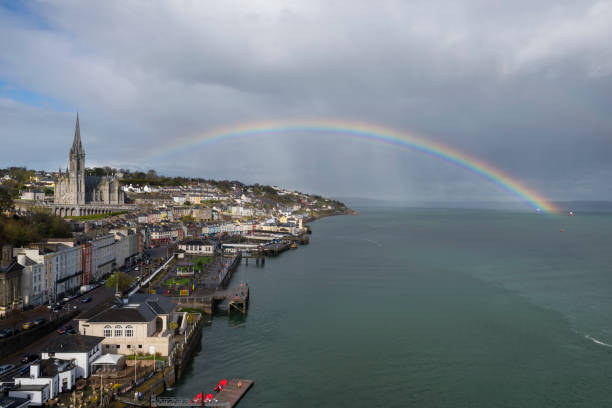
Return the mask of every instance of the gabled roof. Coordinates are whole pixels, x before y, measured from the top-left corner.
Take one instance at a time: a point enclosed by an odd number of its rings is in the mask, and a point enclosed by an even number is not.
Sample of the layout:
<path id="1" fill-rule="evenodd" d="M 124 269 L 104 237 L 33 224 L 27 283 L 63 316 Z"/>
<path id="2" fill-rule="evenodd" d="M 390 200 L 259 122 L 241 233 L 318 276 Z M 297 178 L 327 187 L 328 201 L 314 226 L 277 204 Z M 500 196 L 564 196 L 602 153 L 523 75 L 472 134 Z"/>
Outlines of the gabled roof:
<path id="1" fill-rule="evenodd" d="M 156 316 L 168 314 L 172 313 L 177 306 L 164 296 L 160 296 L 143 294 L 136 294 L 129 298 L 129 303 L 121 307 L 108 309 L 94 316 L 87 321 L 91 322 L 102 323 L 102 322 L 115 323 L 135 323 L 152 321 Z"/>

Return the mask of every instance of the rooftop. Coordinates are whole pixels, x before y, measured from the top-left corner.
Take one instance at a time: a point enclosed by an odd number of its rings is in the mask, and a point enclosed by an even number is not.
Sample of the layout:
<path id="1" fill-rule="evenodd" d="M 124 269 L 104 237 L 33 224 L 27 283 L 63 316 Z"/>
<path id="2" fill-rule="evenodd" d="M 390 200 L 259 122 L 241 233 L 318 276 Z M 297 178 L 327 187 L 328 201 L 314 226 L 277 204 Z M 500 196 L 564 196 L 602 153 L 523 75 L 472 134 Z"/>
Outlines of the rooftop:
<path id="1" fill-rule="evenodd" d="M 53 340 L 40 351 L 45 352 L 54 352 L 58 353 L 60 352 L 69 353 L 88 352 L 103 341 L 103 337 L 80 335 L 71 335 L 69 336 L 62 336 Z"/>

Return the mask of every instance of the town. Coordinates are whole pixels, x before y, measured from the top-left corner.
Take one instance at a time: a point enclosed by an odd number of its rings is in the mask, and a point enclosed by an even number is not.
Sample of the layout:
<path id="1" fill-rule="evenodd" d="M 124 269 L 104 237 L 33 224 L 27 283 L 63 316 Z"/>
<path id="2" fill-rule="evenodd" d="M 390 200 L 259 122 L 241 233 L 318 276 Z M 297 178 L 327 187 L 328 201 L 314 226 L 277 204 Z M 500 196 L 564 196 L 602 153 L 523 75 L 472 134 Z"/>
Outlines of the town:
<path id="1" fill-rule="evenodd" d="M 340 201 L 266 185 L 247 185 L 234 181 L 162 177 L 153 170 L 142 172 L 108 168 L 87 168 L 78 115 L 66 169 L 52 172 L 13 168 L 0 170 L 0 242 L 2 246 L 0 269 L 0 394 L 3 406 L 12 408 L 47 405 L 78 407 L 138 405 L 164 406 L 158 396 L 180 378 L 200 340 L 204 318 L 217 313 L 246 315 L 250 296 L 248 282 L 232 282 L 233 272 L 242 262 L 264 267 L 266 258 L 309 243 L 309 222 L 324 216 L 353 213 Z M 253 383 L 251 379 L 243 379 L 220 385 L 218 392 L 187 401 L 187 405 L 234 406 Z"/>

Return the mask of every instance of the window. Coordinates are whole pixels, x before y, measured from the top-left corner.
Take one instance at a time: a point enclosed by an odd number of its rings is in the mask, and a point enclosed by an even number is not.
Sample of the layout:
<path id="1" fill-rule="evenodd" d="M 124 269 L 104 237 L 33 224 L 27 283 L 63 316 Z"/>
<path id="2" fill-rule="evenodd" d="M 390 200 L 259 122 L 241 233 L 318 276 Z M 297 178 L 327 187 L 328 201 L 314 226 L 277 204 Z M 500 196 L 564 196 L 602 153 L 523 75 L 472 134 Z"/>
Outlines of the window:
<path id="1" fill-rule="evenodd" d="M 115 337 L 121 337 L 122 335 L 122 326 L 120 325 L 116 325 L 115 328 Z"/>
<path id="2" fill-rule="evenodd" d="M 104 328 L 104 337 L 112 337 L 112 329 L 110 325 L 106 325 Z"/>
<path id="3" fill-rule="evenodd" d="M 137 348 L 142 349 L 142 345 L 141 344 L 137 346 L 139 347 Z"/>
<path id="4" fill-rule="evenodd" d="M 127 347 L 129 349 L 131 349 L 131 345 L 128 344 Z"/>
<path id="5" fill-rule="evenodd" d="M 128 337 L 133 337 L 134 333 L 133 330 L 133 326 L 129 325 L 127 325 L 125 331 L 125 336 Z"/>

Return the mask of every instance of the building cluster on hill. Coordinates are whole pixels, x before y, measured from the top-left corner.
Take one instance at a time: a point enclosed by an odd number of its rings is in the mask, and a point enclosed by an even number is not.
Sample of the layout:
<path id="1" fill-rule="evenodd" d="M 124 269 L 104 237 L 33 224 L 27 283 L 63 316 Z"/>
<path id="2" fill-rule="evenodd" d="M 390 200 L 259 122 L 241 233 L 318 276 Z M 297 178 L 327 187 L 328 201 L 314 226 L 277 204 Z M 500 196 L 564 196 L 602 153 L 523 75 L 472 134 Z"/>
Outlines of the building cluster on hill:
<path id="1" fill-rule="evenodd" d="M 0 270 L 0 317 L 13 311 L 55 302 L 64 297 L 78 292 L 82 286 L 89 285 L 110 275 L 114 270 L 132 265 L 139 259 L 143 245 L 142 236 L 132 228 L 120 228 L 94 233 L 75 234 L 75 238 L 65 239 L 48 239 L 42 242 L 32 243 L 24 247 L 14 248 L 8 244 L 2 248 L 2 266 Z"/>
<path id="2" fill-rule="evenodd" d="M 0 169 L 0 221 L 11 228 L 0 228 L 0 242 L 4 243 L 0 260 L 0 317 L 8 317 L 0 331 L 0 345 L 30 337 L 31 322 L 24 322 L 22 333 L 7 329 L 6 323 L 22 313 L 43 315 L 51 310 L 62 310 L 61 301 L 70 302 L 73 296 L 94 290 L 100 298 L 91 309 L 77 312 L 78 329 L 45 346 L 38 359 L 23 366 L 0 366 L 0 387 L 3 377 L 12 377 L 12 387 L 7 396 L 0 396 L 0 405 L 15 408 L 31 405 L 43 405 L 64 395 L 97 370 L 125 371 L 127 356 L 145 354 L 162 357 L 170 365 L 198 326 L 186 312 L 178 312 L 176 305 L 165 294 L 182 290 L 147 288 L 146 293 L 137 293 L 169 264 L 174 265 L 176 282 L 196 277 L 196 268 L 203 281 L 185 286 L 187 294 L 201 286 L 206 290 L 219 288 L 228 276 L 231 265 L 240 260 L 235 251 L 246 248 L 263 249 L 267 243 L 277 252 L 280 239 L 300 239 L 307 231 L 303 223 L 317 217 L 349 212 L 343 203 L 318 196 L 257 184 L 248 186 L 238 182 L 159 177 L 152 169 L 147 174 L 107 168 L 86 169 L 78 117 L 69 157 L 69 168 L 53 174 L 20 168 Z M 121 270 L 130 280 L 128 289 L 117 291 L 115 304 L 109 309 L 107 302 L 115 291 L 96 288 L 112 274 Z M 25 239 L 21 225 L 37 226 Z M 77 406 L 92 406 L 96 402 L 90 397 Z M 47 228 L 47 223 L 60 225 L 57 229 Z M 148 265 L 155 258 L 158 266 Z M 121 273 L 114 276 L 118 283 Z M 122 293 L 130 296 L 121 300 Z"/>

